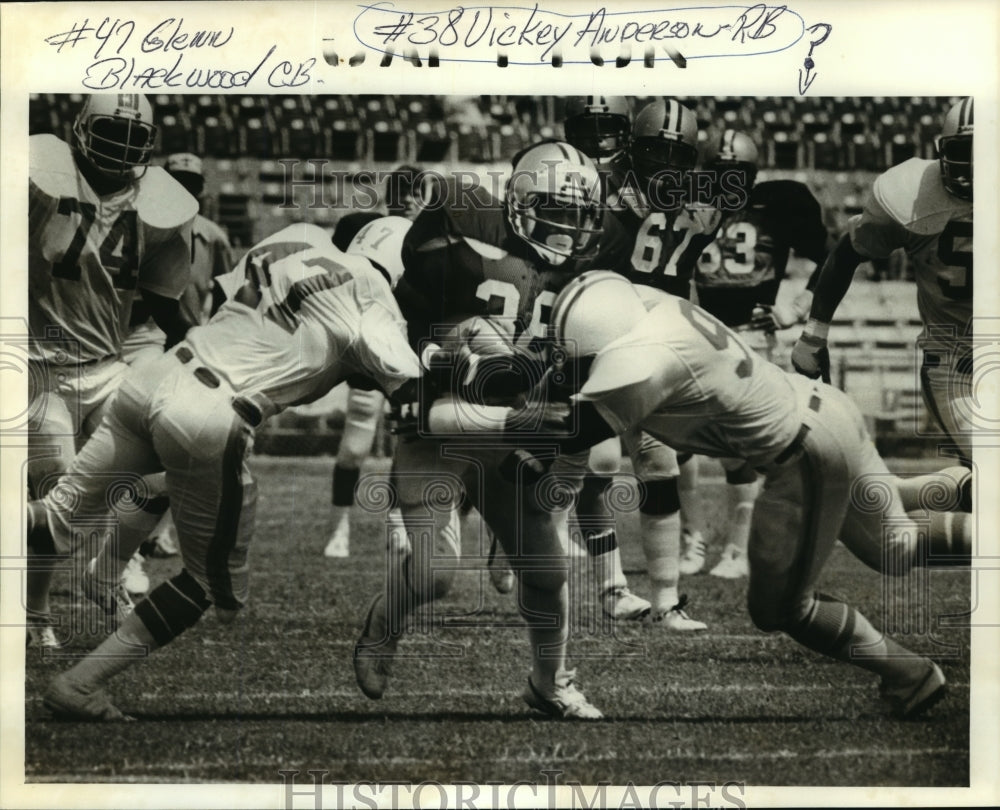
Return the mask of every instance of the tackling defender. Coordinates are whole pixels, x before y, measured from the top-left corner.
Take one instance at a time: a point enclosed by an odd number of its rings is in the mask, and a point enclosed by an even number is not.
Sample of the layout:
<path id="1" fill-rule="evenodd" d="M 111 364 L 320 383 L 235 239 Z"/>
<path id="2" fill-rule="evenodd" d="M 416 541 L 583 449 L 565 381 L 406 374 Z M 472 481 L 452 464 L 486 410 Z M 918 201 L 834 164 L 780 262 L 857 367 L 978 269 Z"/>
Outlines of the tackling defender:
<path id="1" fill-rule="evenodd" d="M 116 473 L 129 483 L 129 475 L 165 470 L 185 569 L 153 590 L 105 641 L 74 667 L 51 681 L 44 702 L 56 716 L 87 720 L 129 719 L 112 704 L 102 687 L 112 676 L 178 637 L 214 605 L 221 621 L 231 621 L 247 599 L 249 546 L 254 528 L 256 489 L 247 463 L 256 429 L 272 415 L 292 405 L 314 401 L 344 379 L 379 387 L 389 395 L 420 375 L 420 365 L 405 339 L 405 324 L 390 291 L 402 267 L 378 262 L 386 255 L 397 254 L 409 222 L 394 217 L 397 226 L 384 242 L 394 241 L 394 251 L 341 254 L 321 227 L 292 225 L 255 246 L 232 273 L 217 280 L 229 297 L 209 323 L 191 330 L 183 341 L 159 358 L 135 367 L 121 386 L 108 415 L 49 496 L 31 507 L 30 545 L 46 539 L 63 554 L 72 551 L 74 520 L 103 515 L 111 499 L 118 513 L 130 505 L 109 498 L 106 473 Z"/>
<path id="2" fill-rule="evenodd" d="M 72 146 L 52 135 L 33 135 L 29 140 L 29 230 L 30 436 L 29 483 L 35 498 L 46 494 L 99 423 L 128 366 L 121 358 L 124 325 L 128 324 L 134 297 L 140 290 L 147 309 L 172 343 L 180 339 L 189 325 L 180 314 L 178 302 L 189 280 L 191 225 L 198 203 L 160 168 L 148 166 L 156 137 L 152 108 L 146 97 L 135 94 L 88 95 L 74 123 Z M 48 595 L 52 575 L 40 558 L 47 549 L 29 550 L 27 600 L 29 644 L 59 646 L 52 628 Z M 127 520 L 143 538 L 160 516 L 137 513 Z"/>
<path id="3" fill-rule="evenodd" d="M 971 523 L 966 516 L 930 512 L 927 532 L 909 521 L 894 482 L 869 437 L 858 409 L 842 391 L 782 370 L 759 357 L 733 332 L 700 308 L 678 298 L 664 297 L 650 307 L 637 289 L 613 272 L 586 273 L 567 285 L 554 304 L 552 317 L 556 338 L 583 369 L 576 419 L 581 431 L 562 445 L 568 451 L 639 426 L 674 447 L 714 457 L 744 459 L 766 477 L 752 516 L 748 610 L 758 629 L 783 632 L 812 650 L 874 672 L 881 677 L 881 693 L 899 717 L 911 717 L 925 711 L 944 695 L 945 677 L 937 665 L 880 633 L 855 608 L 813 589 L 837 538 L 865 563 L 881 573 L 900 577 L 916 565 L 969 565 L 971 549 Z M 898 528 L 885 532 L 886 519 Z"/>

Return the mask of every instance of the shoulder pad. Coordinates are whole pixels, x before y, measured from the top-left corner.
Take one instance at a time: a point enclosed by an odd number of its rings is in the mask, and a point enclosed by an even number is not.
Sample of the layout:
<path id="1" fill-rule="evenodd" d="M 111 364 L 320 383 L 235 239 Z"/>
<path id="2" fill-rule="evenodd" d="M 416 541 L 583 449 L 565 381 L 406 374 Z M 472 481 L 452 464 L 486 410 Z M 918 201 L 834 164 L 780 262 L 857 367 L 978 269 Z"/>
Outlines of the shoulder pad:
<path id="1" fill-rule="evenodd" d="M 446 184 L 446 201 L 442 210 L 461 235 L 499 246 L 504 241 L 506 234 L 505 218 L 502 203 L 483 187 L 479 186 L 469 189 L 460 189 L 454 179 L 449 179 Z"/>
<path id="2" fill-rule="evenodd" d="M 29 137 L 29 179 L 43 194 L 55 198 L 67 196 L 76 198 L 77 194 L 78 171 L 74 163 L 71 146 L 52 134 L 36 134 Z"/>
<path id="3" fill-rule="evenodd" d="M 923 235 L 938 233 L 943 230 L 948 221 L 972 210 L 972 203 L 954 197 L 945 190 L 941 178 L 938 161 L 913 158 L 889 169 L 876 179 L 872 189 L 873 197 L 892 218 L 910 232 Z"/>
<path id="4" fill-rule="evenodd" d="M 136 200 L 135 207 L 140 220 L 147 225 L 158 229 L 167 230 L 177 228 L 192 220 L 198 212 L 198 201 L 161 167 L 150 166 L 138 180 L 139 193 Z"/>

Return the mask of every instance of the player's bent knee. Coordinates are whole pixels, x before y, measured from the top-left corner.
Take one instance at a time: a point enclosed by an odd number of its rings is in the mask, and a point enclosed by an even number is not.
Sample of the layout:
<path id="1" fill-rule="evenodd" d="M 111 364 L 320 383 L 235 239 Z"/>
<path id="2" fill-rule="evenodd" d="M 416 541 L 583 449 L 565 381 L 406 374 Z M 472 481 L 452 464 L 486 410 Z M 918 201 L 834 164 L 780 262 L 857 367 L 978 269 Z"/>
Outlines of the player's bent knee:
<path id="1" fill-rule="evenodd" d="M 204 589 L 184 568 L 180 573 L 158 586 L 144 599 L 135 606 L 135 613 L 144 624 L 159 646 L 163 646 L 197 623 L 211 605 L 210 601 Z"/>
<path id="2" fill-rule="evenodd" d="M 557 592 L 564 586 L 568 579 L 567 570 L 559 568 L 550 570 L 524 570 L 518 571 L 516 564 L 513 569 L 518 572 L 522 587 L 547 592 Z"/>
<path id="3" fill-rule="evenodd" d="M 641 482 L 644 492 L 644 496 L 640 503 L 639 509 L 642 514 L 657 516 L 671 515 L 680 511 L 680 501 L 678 481 L 677 477 L 666 478 Z"/>
<path id="4" fill-rule="evenodd" d="M 755 593 L 751 590 L 748 599 L 748 610 L 751 620 L 756 628 L 765 632 L 775 632 L 788 630 L 788 617 L 779 601 L 774 598 L 769 591 L 765 593 Z"/>

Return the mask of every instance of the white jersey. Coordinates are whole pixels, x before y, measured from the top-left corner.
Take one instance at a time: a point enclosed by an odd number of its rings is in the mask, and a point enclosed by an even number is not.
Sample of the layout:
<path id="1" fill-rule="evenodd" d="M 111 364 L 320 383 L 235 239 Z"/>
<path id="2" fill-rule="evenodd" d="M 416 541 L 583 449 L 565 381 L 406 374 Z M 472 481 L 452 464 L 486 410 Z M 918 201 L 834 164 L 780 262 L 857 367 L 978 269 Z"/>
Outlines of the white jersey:
<path id="1" fill-rule="evenodd" d="M 187 286 L 190 273 L 191 223 L 197 212 L 197 201 L 160 167 L 149 167 L 122 190 L 103 195 L 96 194 L 78 169 L 70 146 L 53 135 L 34 135 L 29 138 L 29 306 L 30 356 L 35 360 L 65 362 L 65 358 L 84 362 L 119 356 L 123 335 L 127 333 L 132 301 L 137 287 L 176 300 Z"/>
<path id="2" fill-rule="evenodd" d="M 958 338 L 967 335 L 972 315 L 973 273 L 973 204 L 949 194 L 943 185 L 938 161 L 913 158 L 888 170 L 877 178 L 863 212 L 850 220 L 849 227 L 852 243 L 857 253 L 870 258 L 886 258 L 895 248 L 903 248 L 913 263 L 917 287 L 918 307 L 924 326 L 924 339 L 934 332 L 951 332 Z M 946 340 L 940 348 L 955 349 L 954 340 Z"/>
<path id="3" fill-rule="evenodd" d="M 340 253 L 322 227 L 299 223 L 286 228 L 259 243 L 244 256 L 233 271 L 215 279 L 228 298 L 208 324 L 190 330 L 186 338 L 202 362 L 226 380 L 238 394 L 264 393 L 279 409 L 316 400 L 352 373 L 370 376 L 386 393 L 392 394 L 403 382 L 420 374 L 419 361 L 407 343 L 405 323 L 385 277 L 362 256 Z"/>
<path id="4" fill-rule="evenodd" d="M 757 466 L 771 460 L 788 446 L 799 432 L 813 382 L 787 373 L 758 356 L 737 335 L 704 310 L 680 298 L 664 295 L 629 334 L 609 345 L 596 358 L 580 397 L 594 402 L 601 415 L 619 435 L 638 427 L 676 450 L 723 458 L 741 458 Z"/>

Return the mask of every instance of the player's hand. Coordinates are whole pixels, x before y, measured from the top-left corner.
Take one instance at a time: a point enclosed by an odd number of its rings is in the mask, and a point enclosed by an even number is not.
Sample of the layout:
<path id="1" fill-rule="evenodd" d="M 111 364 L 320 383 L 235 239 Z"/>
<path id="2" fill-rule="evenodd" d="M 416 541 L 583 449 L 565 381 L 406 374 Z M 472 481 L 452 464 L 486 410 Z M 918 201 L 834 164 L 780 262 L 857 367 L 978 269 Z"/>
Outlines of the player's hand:
<path id="1" fill-rule="evenodd" d="M 799 322 L 797 314 L 790 308 L 779 304 L 771 305 L 759 304 L 754 307 L 752 314 L 751 327 L 756 330 L 760 330 L 770 333 L 793 326 Z"/>
<path id="2" fill-rule="evenodd" d="M 796 342 L 793 348 L 791 356 L 792 365 L 797 372 L 811 379 L 822 378 L 823 383 L 831 383 L 830 357 L 826 339 L 803 333 Z"/>

